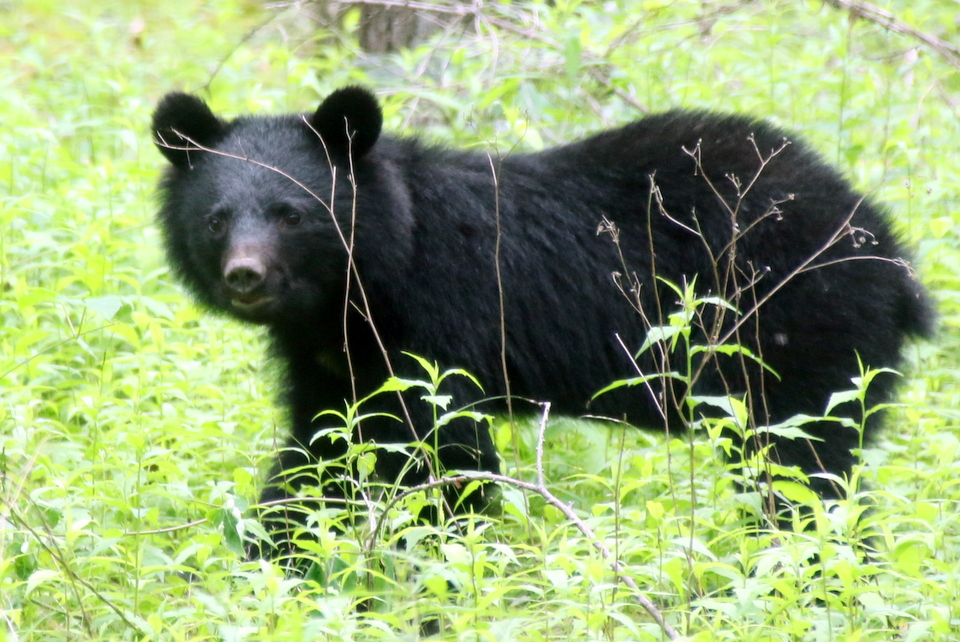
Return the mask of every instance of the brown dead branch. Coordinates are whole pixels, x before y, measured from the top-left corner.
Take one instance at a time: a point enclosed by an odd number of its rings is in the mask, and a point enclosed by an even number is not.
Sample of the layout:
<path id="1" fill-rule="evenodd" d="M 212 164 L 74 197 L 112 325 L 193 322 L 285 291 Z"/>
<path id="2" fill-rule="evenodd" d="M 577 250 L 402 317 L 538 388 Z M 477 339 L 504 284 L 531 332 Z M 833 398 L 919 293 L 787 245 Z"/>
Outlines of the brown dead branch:
<path id="1" fill-rule="evenodd" d="M 845 10 L 855 16 L 875 23 L 890 31 L 913 38 L 922 42 L 931 49 L 945 58 L 954 67 L 960 68 L 960 48 L 925 32 L 919 30 L 899 20 L 890 12 L 870 4 L 853 0 L 824 0 L 825 4 L 841 10 Z"/>

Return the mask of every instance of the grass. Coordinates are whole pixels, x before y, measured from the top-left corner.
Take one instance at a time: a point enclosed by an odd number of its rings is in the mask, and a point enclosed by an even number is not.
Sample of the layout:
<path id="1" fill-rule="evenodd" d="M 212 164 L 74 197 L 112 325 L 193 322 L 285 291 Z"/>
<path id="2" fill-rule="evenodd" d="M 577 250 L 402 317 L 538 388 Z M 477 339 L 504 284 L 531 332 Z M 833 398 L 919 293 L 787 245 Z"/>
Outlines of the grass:
<path id="1" fill-rule="evenodd" d="M 336 640 L 417 639 L 422 619 L 442 611 L 443 640 L 660 640 L 664 633 L 633 600 L 639 591 L 689 640 L 960 640 L 958 396 L 960 167 L 958 163 L 960 72 L 917 41 L 818 3 L 677 1 L 485 5 L 482 13 L 436 34 L 431 43 L 391 56 L 364 55 L 355 44 L 357 8 L 327 27 L 306 18 L 313 5 L 275 10 L 253 2 L 115 3 L 95 0 L 66 8 L 56 2 L 0 3 L 0 552 L 0 640 Z M 749 112 L 799 132 L 862 188 L 887 204 L 917 253 L 917 268 L 941 307 L 938 340 L 909 348 L 909 369 L 882 441 L 864 453 L 864 489 L 830 513 L 820 512 L 815 531 L 749 536 L 739 514 L 735 485 L 709 438 L 673 439 L 558 419 L 548 425 L 545 471 L 549 488 L 612 549 L 640 590 L 625 585 L 588 538 L 542 497 L 506 490 L 503 515 L 454 534 L 408 525 L 405 549 L 389 533 L 372 541 L 362 525 L 317 543 L 327 576 L 320 586 L 285 578 L 279 567 L 243 561 L 236 535 L 237 518 L 257 494 L 263 462 L 284 434 L 285 420 L 272 401 L 276 391 L 258 330 L 201 315 L 174 284 L 160 254 L 153 189 L 162 161 L 147 133 L 150 110 L 164 92 L 177 88 L 204 93 L 218 113 L 309 111 L 331 89 L 353 82 L 374 86 L 383 100 L 388 128 L 453 145 L 537 149 L 674 105 Z M 917 30 L 957 42 L 956 4 L 945 0 L 894 1 L 881 5 Z M 513 427 L 498 419 L 494 427 L 508 474 L 532 480 L 537 422 Z M 851 544 L 863 526 L 877 532 L 880 551 L 866 563 Z M 374 610 L 359 612 L 355 605 L 373 594 Z"/>

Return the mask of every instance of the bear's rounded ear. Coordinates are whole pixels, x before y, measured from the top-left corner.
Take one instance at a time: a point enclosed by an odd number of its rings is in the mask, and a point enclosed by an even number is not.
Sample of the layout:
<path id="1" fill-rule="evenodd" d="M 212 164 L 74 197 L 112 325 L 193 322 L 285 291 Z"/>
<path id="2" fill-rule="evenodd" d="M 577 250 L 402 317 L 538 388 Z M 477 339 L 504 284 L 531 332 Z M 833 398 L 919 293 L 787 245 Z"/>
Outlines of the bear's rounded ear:
<path id="1" fill-rule="evenodd" d="M 185 167 L 189 165 L 191 152 L 196 157 L 198 147 L 211 147 L 221 138 L 225 128 L 224 122 L 217 118 L 203 100 L 193 95 L 180 92 L 172 92 L 163 97 L 153 114 L 152 129 L 155 145 L 174 166 Z"/>
<path id="2" fill-rule="evenodd" d="M 336 90 L 325 99 L 309 119 L 309 123 L 320 136 L 328 151 L 345 157 L 349 153 L 356 159 L 362 157 L 374 146 L 381 132 L 383 117 L 380 107 L 373 93 L 362 87 L 351 86 Z"/>

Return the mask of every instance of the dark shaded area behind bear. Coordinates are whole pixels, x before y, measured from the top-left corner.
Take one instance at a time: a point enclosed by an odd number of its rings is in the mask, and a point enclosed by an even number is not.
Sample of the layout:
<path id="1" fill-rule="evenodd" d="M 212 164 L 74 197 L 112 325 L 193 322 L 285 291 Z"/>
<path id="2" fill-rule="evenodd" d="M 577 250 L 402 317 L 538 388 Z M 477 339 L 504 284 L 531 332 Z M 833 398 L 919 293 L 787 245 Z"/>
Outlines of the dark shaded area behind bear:
<path id="1" fill-rule="evenodd" d="M 590 399 L 600 388 L 638 373 L 623 345 L 636 352 L 650 323 L 658 324 L 678 306 L 677 296 L 653 275 L 681 285 L 695 278 L 699 293 L 721 295 L 734 302 L 744 317 L 707 307 L 701 323 L 731 337 L 762 357 L 778 377 L 734 356 L 705 366 L 696 393 L 748 395 L 756 426 L 778 422 L 797 414 L 821 415 L 832 392 L 849 389 L 861 366 L 897 368 L 905 338 L 930 334 L 933 316 L 927 297 L 903 259 L 907 256 L 884 213 L 792 135 L 750 118 L 680 111 L 656 115 L 557 149 L 498 158 L 426 145 L 415 139 L 380 136 L 381 114 L 375 97 L 361 88 L 345 88 L 327 97 L 315 114 L 217 119 L 200 99 L 179 93 L 166 96 L 155 111 L 153 128 L 160 150 L 171 163 L 163 179 L 160 218 L 170 262 L 181 280 L 206 308 L 269 327 L 275 357 L 284 365 L 294 447 L 281 451 L 263 502 L 289 498 L 303 482 L 293 471 L 309 462 L 303 450 L 324 461 L 343 456 L 345 444 L 313 435 L 334 420 L 314 420 L 317 414 L 373 392 L 389 376 L 383 354 L 365 316 L 368 311 L 391 362 L 401 376 L 422 376 L 404 350 L 475 374 L 485 387 L 482 393 L 462 377 L 448 380 L 454 408 L 505 394 L 496 257 L 498 233 L 510 392 L 519 397 L 553 402 L 554 413 L 607 415 L 647 428 L 682 428 L 669 397 L 682 395 L 662 379 Z M 386 444 L 435 439 L 443 469 L 498 470 L 498 457 L 486 428 L 463 418 L 428 436 L 433 409 L 412 394 L 404 399 L 412 425 L 382 417 L 362 422 L 356 438 Z M 809 473 L 849 474 L 860 435 L 852 428 L 826 421 L 804 426 L 819 441 L 775 440 L 771 458 Z M 614 283 L 613 272 L 636 275 L 643 317 Z M 890 400 L 897 377 L 880 375 L 869 388 L 870 405 Z M 395 480 L 406 463 L 404 456 L 383 454 L 378 461 L 380 475 Z M 405 417 L 397 395 L 382 395 L 366 408 Z M 636 365 L 647 375 L 663 369 L 656 348 L 643 354 Z M 351 242 L 363 293 L 348 272 L 346 244 Z M 825 498 L 839 495 L 830 481 L 814 478 L 810 484 Z M 619 229 L 619 245 L 597 229 L 604 218 Z M 342 497 L 343 484 L 324 478 L 325 495 Z M 427 475 L 424 467 L 408 470 L 403 481 L 411 484 Z M 858 404 L 846 404 L 837 411 L 860 422 Z M 876 432 L 878 414 L 866 426 L 867 440 Z M 760 161 L 790 141 L 764 168 Z M 483 410 L 502 411 L 503 401 L 484 405 Z"/>

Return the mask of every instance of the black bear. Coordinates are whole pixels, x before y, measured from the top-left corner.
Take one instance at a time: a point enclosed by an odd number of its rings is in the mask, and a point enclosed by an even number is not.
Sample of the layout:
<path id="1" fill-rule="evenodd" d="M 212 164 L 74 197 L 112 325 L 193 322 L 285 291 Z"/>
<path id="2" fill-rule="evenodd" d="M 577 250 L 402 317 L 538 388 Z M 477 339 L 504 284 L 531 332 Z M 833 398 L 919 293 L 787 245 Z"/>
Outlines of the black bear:
<path id="1" fill-rule="evenodd" d="M 678 430 L 700 409 L 683 402 L 689 394 L 737 396 L 751 409 L 740 443 L 742 457 L 764 446 L 768 460 L 800 469 L 822 497 L 838 497 L 835 478 L 850 474 L 856 446 L 876 434 L 878 413 L 864 420 L 859 402 L 840 404 L 828 419 L 802 425 L 809 441 L 762 429 L 797 415 L 822 416 L 833 392 L 848 390 L 863 368 L 897 368 L 905 339 L 931 334 L 932 308 L 886 215 L 795 137 L 764 122 L 738 116 L 681 110 L 656 115 L 547 151 L 496 156 L 428 145 L 415 138 L 381 135 L 382 114 L 375 96 L 364 88 L 346 87 L 329 95 L 313 114 L 220 119 L 196 96 L 173 92 L 161 100 L 152 119 L 155 142 L 170 164 L 162 180 L 159 218 L 170 262 L 179 278 L 206 308 L 268 327 L 274 356 L 282 365 L 293 434 L 280 454 L 261 502 L 275 505 L 293 497 L 307 478 L 332 501 L 342 499 L 350 482 L 310 463 L 341 458 L 348 444 L 321 430 L 336 422 L 317 414 L 371 394 L 389 377 L 423 374 L 405 352 L 475 374 L 484 390 L 462 377 L 446 381 L 455 408 L 488 399 L 486 409 L 501 410 L 504 396 L 551 401 L 556 414 L 610 416 L 642 427 Z M 352 438 L 379 444 L 432 443 L 441 470 L 499 471 L 498 457 L 487 428 L 463 416 L 432 432 L 434 408 L 412 392 L 374 397 Z M 425 480 L 430 469 L 392 447 L 377 457 L 377 474 L 407 484 Z M 688 345 L 666 331 L 685 286 L 705 301 L 687 316 L 696 328 Z M 865 398 L 869 407 L 891 399 L 896 375 L 884 373 L 874 379 Z M 638 383 L 593 396 L 614 380 Z M 688 362 L 687 380 L 672 375 Z"/>

